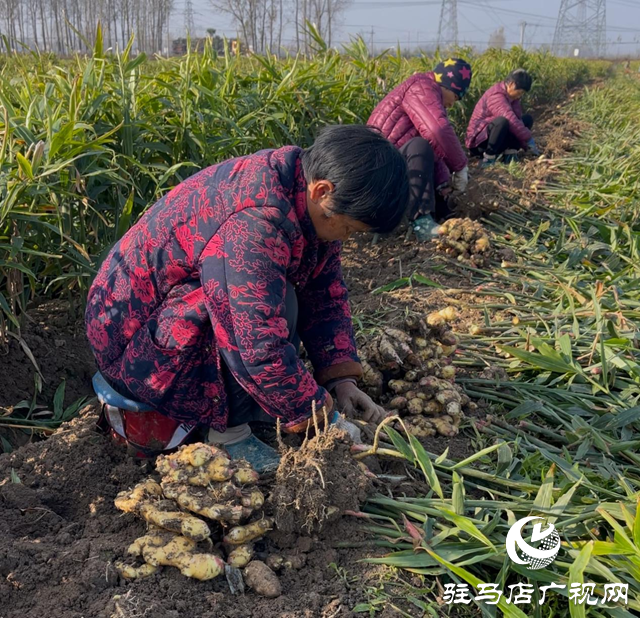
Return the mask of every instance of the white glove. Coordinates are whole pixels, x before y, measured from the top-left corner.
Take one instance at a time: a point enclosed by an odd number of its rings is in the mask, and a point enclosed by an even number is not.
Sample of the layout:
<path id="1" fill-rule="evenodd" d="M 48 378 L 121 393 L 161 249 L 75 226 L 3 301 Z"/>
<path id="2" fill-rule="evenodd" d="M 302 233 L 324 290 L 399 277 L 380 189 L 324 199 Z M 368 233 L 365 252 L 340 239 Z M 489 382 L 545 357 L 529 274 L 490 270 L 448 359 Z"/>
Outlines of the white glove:
<path id="1" fill-rule="evenodd" d="M 355 444 L 361 444 L 362 442 L 361 430 L 353 423 L 347 420 L 336 412 L 334 415 L 334 420 L 331 424 L 335 425 L 339 429 L 348 433 L 351 438 Z"/>
<path id="2" fill-rule="evenodd" d="M 468 184 L 468 166 L 465 166 L 463 169 L 457 172 L 454 172 L 451 183 L 452 186 L 455 191 L 464 192 Z"/>

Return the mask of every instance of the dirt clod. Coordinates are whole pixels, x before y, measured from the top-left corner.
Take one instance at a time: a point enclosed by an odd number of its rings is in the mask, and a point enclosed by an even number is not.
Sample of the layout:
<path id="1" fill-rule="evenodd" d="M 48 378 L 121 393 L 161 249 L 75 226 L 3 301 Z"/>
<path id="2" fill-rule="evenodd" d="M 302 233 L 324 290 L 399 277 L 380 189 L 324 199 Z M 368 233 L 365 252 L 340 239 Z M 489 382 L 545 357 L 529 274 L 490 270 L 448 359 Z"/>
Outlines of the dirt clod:
<path id="1" fill-rule="evenodd" d="M 328 522 L 338 519 L 346 510 L 357 510 L 365 499 L 370 486 L 370 482 L 349 452 L 350 445 L 345 434 L 331 426 L 305 441 L 300 449 L 288 449 L 283 453 L 281 462 L 276 474 L 276 481 L 274 489 L 269 499 L 275 511 L 276 526 L 279 531 L 285 533 L 293 533 L 321 531 Z"/>

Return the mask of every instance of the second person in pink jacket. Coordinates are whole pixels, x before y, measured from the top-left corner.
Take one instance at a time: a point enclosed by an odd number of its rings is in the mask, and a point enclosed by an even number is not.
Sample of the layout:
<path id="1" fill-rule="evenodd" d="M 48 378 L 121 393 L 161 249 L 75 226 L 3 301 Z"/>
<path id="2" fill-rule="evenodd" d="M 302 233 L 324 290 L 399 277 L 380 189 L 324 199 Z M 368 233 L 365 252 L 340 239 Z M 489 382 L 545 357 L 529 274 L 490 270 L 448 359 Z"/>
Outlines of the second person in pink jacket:
<path id="1" fill-rule="evenodd" d="M 517 69 L 509 74 L 505 80 L 494 85 L 485 92 L 476 105 L 468 126 L 466 144 L 472 154 L 476 156 L 483 156 L 485 165 L 493 163 L 500 154 L 510 155 L 509 150 L 517 151 L 521 149 L 529 151 L 533 154 L 539 154 L 531 133 L 533 117 L 523 112 L 520 100 L 532 87 L 532 76 L 523 69 Z"/>
<path id="2" fill-rule="evenodd" d="M 376 107 L 366 124 L 377 129 L 400 150 L 407 162 L 411 192 L 408 213 L 419 238 L 427 237 L 436 230 L 435 220 L 442 220 L 450 214 L 446 205 L 445 196 L 453 190 L 465 191 L 468 181 L 468 161 L 461 144 L 448 118 L 446 109 L 452 106 L 467 93 L 472 75 L 471 66 L 465 60 L 449 58 L 436 66 L 432 72 L 415 74 L 391 91 Z"/>

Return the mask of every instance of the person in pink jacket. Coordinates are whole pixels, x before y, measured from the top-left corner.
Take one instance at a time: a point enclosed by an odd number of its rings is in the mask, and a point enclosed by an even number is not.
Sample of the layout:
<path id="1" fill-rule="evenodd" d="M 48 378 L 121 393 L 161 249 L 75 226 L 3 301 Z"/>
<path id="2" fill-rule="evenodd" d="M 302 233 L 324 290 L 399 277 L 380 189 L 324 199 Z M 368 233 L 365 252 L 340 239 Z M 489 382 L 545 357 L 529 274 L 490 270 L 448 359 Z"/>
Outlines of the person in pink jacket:
<path id="1" fill-rule="evenodd" d="M 452 190 L 465 191 L 468 181 L 468 161 L 461 144 L 447 116 L 447 110 L 463 97 L 468 90 L 472 75 L 471 67 L 465 60 L 450 58 L 436 66 L 432 72 L 415 74 L 391 91 L 376 107 L 370 117 L 367 124 L 376 128 L 399 149 L 407 162 L 411 189 L 409 205 L 407 211 L 419 238 L 425 238 L 434 233 L 437 227 L 436 220 L 444 220 L 450 213 L 446 205 L 446 197 Z"/>
<path id="2" fill-rule="evenodd" d="M 534 154 L 539 154 L 531 132 L 533 121 L 532 115 L 524 115 L 520 100 L 532 87 L 532 76 L 523 69 L 518 69 L 509 74 L 505 81 L 497 83 L 485 92 L 476 105 L 468 126 L 466 144 L 472 154 L 483 157 L 485 165 L 493 164 L 497 157 L 504 154 L 506 159 L 522 148 Z"/>

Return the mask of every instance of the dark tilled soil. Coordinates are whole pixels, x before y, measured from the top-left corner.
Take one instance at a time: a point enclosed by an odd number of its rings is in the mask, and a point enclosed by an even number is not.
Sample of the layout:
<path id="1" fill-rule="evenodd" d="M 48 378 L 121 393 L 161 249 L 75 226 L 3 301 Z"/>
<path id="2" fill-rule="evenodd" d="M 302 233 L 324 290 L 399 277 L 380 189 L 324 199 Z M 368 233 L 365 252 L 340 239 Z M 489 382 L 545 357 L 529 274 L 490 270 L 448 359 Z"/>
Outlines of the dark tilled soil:
<path id="1" fill-rule="evenodd" d="M 355 605 L 364 600 L 368 586 L 378 586 L 385 569 L 359 563 L 358 559 L 375 554 L 375 549 L 337 549 L 336 542 L 364 540 L 360 520 L 344 519 L 332 523 L 322 536 L 308 537 L 277 533 L 271 535 L 262 549 L 291 549 L 308 553 L 305 568 L 280 575 L 284 595 L 271 601 L 248 592 L 244 597 L 232 597 L 223 577 L 209 582 L 190 581 L 169 567 L 149 579 L 133 583 L 122 582 L 113 567 L 131 541 L 144 532 L 144 525 L 132 517 L 119 514 L 113 505 L 114 495 L 151 473 L 146 464 L 134 461 L 94 429 L 95 410 L 90 408 L 47 440 L 28 444 L 0 458 L 0 618 L 108 618 L 249 617 L 276 616 L 288 618 L 350 616 Z M 376 324 L 400 324 L 405 309 L 426 313 L 450 304 L 459 310 L 454 330 L 465 332 L 470 325 L 482 321 L 482 304 L 490 298 L 476 295 L 465 270 L 435 254 L 432 244 L 407 241 L 402 231 L 371 246 L 370 237 L 356 238 L 345 245 L 344 268 L 361 341 Z M 38 402 L 50 404 L 57 386 L 66 379 L 66 404 L 91 393 L 90 378 L 95 368 L 79 316 L 62 303 L 46 303 L 30 312 L 31 321 L 24 324 L 23 337 L 46 379 Z M 542 184 L 554 173 L 552 159 L 525 162 L 525 180 L 516 180 L 503 169 L 482 170 L 473 162 L 474 183 L 460 208 L 472 216 L 497 208 L 510 208 L 510 199 L 534 199 L 533 179 Z M 9 349 L 0 359 L 0 415 L 6 415 L 17 402 L 34 396 L 34 367 L 18 342 L 11 340 Z M 538 141 L 549 158 L 567 151 L 582 127 L 552 118 L 549 110 L 537 124 Z M 425 443 L 428 450 L 438 454 L 448 447 L 451 458 L 461 459 L 476 449 L 468 436 L 462 434 L 452 439 L 432 438 Z M 375 295 L 371 291 L 416 272 L 438 283 L 443 290 L 419 283 Z M 395 489 L 407 495 L 422 495 L 427 489 L 414 480 Z M 400 474 L 407 473 L 401 464 L 394 462 L 386 472 Z M 382 616 L 398 615 L 387 607 Z"/>
<path id="2" fill-rule="evenodd" d="M 95 369 L 94 360 L 86 339 L 82 317 L 72 310 L 67 303 L 58 301 L 49 301 L 29 311 L 29 318 L 24 321 L 21 336 L 34 358 L 44 379 L 41 393 L 38 397 L 38 404 L 51 405 L 55 391 L 64 379 L 66 383 L 65 392 L 65 405 L 69 404 L 81 397 L 91 395 L 91 377 Z M 14 338 L 9 338 L 8 349 L 0 350 L 0 407 L 9 410 L 22 400 L 31 400 L 35 391 L 36 370 L 22 344 Z"/>
<path id="3" fill-rule="evenodd" d="M 336 521 L 322 537 L 275 534 L 263 544 L 263 550 L 272 551 L 281 549 L 307 553 L 307 565 L 301 570 L 281 574 L 283 596 L 269 601 L 248 591 L 242 598 L 230 595 L 225 578 L 204 582 L 189 580 L 170 567 L 148 579 L 133 583 L 122 582 L 112 564 L 122 557 L 127 546 L 145 531 L 145 525 L 132 516 L 120 514 L 112 504 L 116 494 L 149 474 L 148 465 L 128 458 L 121 449 L 94 430 L 96 412 L 89 406 L 80 418 L 66 425 L 48 440 L 22 447 L 12 454 L 0 456 L 0 604 L 0 615 L 4 618 L 99 618 L 152 616 L 156 618 L 194 616 L 202 618 L 284 616 L 291 617 L 348 616 L 351 608 L 363 599 L 362 591 L 368 579 L 377 579 L 378 568 L 356 563 L 366 554 L 362 551 L 333 548 L 338 541 L 363 539 L 357 520 Z M 352 588 L 349 580 L 354 574 L 364 578 Z"/>
<path id="4" fill-rule="evenodd" d="M 358 511 L 371 489 L 371 483 L 350 454 L 350 441 L 344 441 L 344 434 L 331 426 L 326 432 L 322 432 L 307 441 L 299 448 L 290 448 L 284 451 L 276 476 L 277 482 L 270 499 L 275 511 L 276 528 L 283 533 L 309 532 L 325 530 L 346 511 Z"/>
<path id="5" fill-rule="evenodd" d="M 490 301 L 488 296 L 476 296 L 470 282 L 469 271 L 438 253 L 432 242 L 418 243 L 412 235 L 407 236 L 405 227 L 393 234 L 381 237 L 376 244 L 372 244 L 370 235 L 359 235 L 346 242 L 343 248 L 343 268 L 349 289 L 352 309 L 362 332 L 379 324 L 401 324 L 406 309 L 426 314 L 449 304 L 458 308 L 458 318 L 453 324 L 454 330 L 465 333 L 470 325 L 480 323 L 483 317 L 482 303 Z M 470 173 L 472 180 L 466 193 L 455 201 L 455 214 L 476 219 L 495 211 L 512 209 L 515 201 L 525 206 L 535 200 L 545 200 L 537 191 L 556 174 L 554 159 L 570 151 L 576 139 L 584 129 L 583 125 L 564 112 L 564 105 L 534 110 L 536 140 L 543 156 L 539 158 L 527 158 L 521 162 L 522 174 L 515 178 L 502 164 L 484 170 L 477 159 L 470 160 Z M 400 279 L 419 274 L 438 284 L 442 289 L 430 286 L 413 279 L 411 284 L 400 285 Z M 378 288 L 398 283 L 397 289 L 381 292 Z M 498 251 L 495 258 L 498 262 L 502 259 Z"/>

